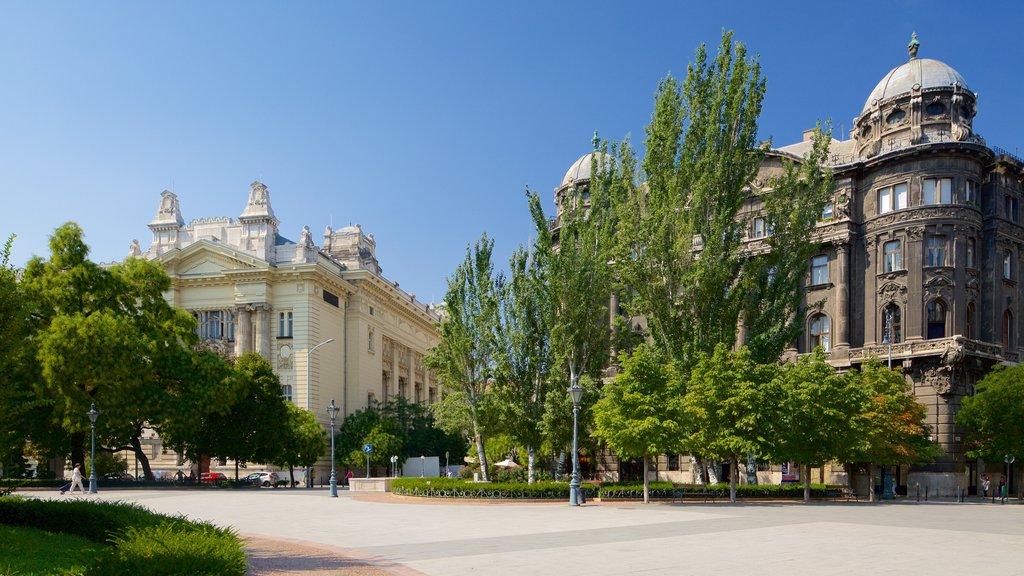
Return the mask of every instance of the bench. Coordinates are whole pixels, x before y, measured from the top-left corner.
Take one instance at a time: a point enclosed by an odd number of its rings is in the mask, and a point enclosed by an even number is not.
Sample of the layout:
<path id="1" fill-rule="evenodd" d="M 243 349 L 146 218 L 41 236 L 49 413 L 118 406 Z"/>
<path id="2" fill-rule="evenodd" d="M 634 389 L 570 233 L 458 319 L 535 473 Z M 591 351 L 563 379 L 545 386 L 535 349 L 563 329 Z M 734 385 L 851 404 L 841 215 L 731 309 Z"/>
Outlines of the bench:
<path id="1" fill-rule="evenodd" d="M 712 503 L 716 502 L 714 493 L 708 490 L 698 491 L 690 491 L 678 489 L 674 489 L 672 493 L 672 500 L 674 501 L 678 500 L 681 501 L 690 498 L 690 499 L 701 498 L 706 503 L 709 499 Z"/>

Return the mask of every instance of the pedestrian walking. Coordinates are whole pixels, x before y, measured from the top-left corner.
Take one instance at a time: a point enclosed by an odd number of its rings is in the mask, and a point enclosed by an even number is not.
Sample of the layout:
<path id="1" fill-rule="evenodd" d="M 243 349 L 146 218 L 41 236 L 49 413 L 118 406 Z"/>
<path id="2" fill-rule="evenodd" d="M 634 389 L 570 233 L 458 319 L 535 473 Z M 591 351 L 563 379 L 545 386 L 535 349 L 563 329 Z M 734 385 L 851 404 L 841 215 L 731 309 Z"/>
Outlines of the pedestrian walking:
<path id="1" fill-rule="evenodd" d="M 983 497 L 987 498 L 990 487 L 990 480 L 988 476 L 984 475 L 982 479 L 981 485 L 983 492 Z"/>
<path id="2" fill-rule="evenodd" d="M 71 484 L 69 490 L 72 494 L 76 486 L 78 487 L 83 495 L 85 494 L 84 486 L 82 481 L 83 477 L 80 464 L 76 464 L 73 469 L 72 476 Z"/>

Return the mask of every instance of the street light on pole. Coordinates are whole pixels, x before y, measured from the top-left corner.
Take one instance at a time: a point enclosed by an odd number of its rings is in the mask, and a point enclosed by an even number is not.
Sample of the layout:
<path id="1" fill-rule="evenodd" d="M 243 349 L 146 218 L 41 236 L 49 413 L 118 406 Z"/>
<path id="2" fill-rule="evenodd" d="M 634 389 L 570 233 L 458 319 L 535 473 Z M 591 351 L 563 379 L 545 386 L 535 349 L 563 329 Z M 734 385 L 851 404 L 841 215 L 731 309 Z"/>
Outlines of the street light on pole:
<path id="1" fill-rule="evenodd" d="M 579 404 L 585 389 L 577 384 L 572 385 L 568 390 L 573 404 L 573 436 L 572 457 L 573 467 L 572 478 L 570 483 L 569 506 L 579 506 L 580 504 L 578 495 L 580 484 L 578 465 L 578 420 Z"/>
<path id="2" fill-rule="evenodd" d="M 331 338 L 316 345 L 307 351 L 306 356 L 306 409 L 310 411 L 310 361 L 312 353 L 318 348 L 334 341 L 335 339 Z"/>
<path id="3" fill-rule="evenodd" d="M 330 420 L 331 426 L 331 463 L 330 486 L 330 497 L 337 497 L 337 481 L 335 465 L 335 428 L 336 416 L 340 409 L 335 404 L 334 398 L 331 402 L 327 409 Z"/>
<path id="4" fill-rule="evenodd" d="M 95 454 L 95 426 L 99 413 L 95 408 L 95 404 L 93 402 L 87 414 L 91 424 L 91 450 L 90 483 L 89 493 L 93 494 L 97 494 L 97 480 Z"/>

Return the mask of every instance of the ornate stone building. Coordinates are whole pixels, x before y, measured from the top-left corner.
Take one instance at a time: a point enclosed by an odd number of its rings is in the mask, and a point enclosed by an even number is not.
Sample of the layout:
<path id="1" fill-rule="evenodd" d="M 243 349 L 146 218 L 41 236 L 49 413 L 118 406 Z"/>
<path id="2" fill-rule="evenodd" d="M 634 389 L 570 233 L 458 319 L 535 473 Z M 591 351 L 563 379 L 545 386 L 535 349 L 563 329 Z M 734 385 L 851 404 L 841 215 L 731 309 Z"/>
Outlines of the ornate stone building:
<path id="1" fill-rule="evenodd" d="M 954 420 L 963 399 L 995 363 L 1017 363 L 1019 358 L 1023 311 L 1019 291 L 1024 233 L 1020 218 L 1021 195 L 1024 190 L 1024 160 L 990 145 L 972 129 L 978 100 L 960 73 L 941 61 L 916 57 L 920 46 L 915 36 L 909 46 L 910 59 L 889 71 L 869 94 L 848 140 L 832 140 L 829 161 L 835 181 L 834 201 L 826 207 L 813 240 L 821 248 L 810 264 L 804 305 L 809 304 L 804 335 L 790 352 L 807 353 L 820 344 L 830 353 L 830 362 L 840 370 L 858 366 L 872 355 L 902 368 L 919 401 L 928 408 L 928 421 L 944 452 L 933 464 L 896 470 L 897 485 L 928 487 L 931 494 L 953 495 L 958 486 L 974 491 L 986 464 L 966 457 L 964 445 Z M 749 217 L 748 246 L 754 251 L 770 232 L 759 215 L 761 192 L 771 176 L 781 172 L 783 158 L 799 162 L 810 149 L 812 131 L 806 131 L 804 141 L 770 150 L 751 187 L 751 198 L 744 214 Z M 585 185 L 590 178 L 591 154 L 575 161 L 555 194 L 558 205 L 568 186 Z M 661 470 L 680 470 L 670 457 L 663 457 Z M 994 478 L 1002 469 L 995 462 L 989 472 Z"/>
<path id="2" fill-rule="evenodd" d="M 265 184 L 253 182 L 244 210 L 237 219 L 222 217 L 197 219 L 185 225 L 176 194 L 164 190 L 157 213 L 150 225 L 153 240 L 146 252 L 133 240 L 129 255 L 160 261 L 173 281 L 166 297 L 171 304 L 190 311 L 196 318 L 203 343 L 230 356 L 256 351 L 270 361 L 280 379 L 284 397 L 312 411 L 325 427 L 330 425 L 326 409 L 333 398 L 341 410 L 339 420 L 373 402 L 384 402 L 396 394 L 419 403 L 432 403 L 439 399 L 435 377 L 423 367 L 423 357 L 437 341 L 438 312 L 382 275 L 373 234 L 365 234 L 359 225 L 325 231 L 322 246 L 316 246 L 309 228 L 303 226 L 297 243 L 281 235 Z M 166 459 L 156 464 L 164 469 L 182 466 Z M 325 475 L 329 466 L 329 455 L 318 466 Z"/>

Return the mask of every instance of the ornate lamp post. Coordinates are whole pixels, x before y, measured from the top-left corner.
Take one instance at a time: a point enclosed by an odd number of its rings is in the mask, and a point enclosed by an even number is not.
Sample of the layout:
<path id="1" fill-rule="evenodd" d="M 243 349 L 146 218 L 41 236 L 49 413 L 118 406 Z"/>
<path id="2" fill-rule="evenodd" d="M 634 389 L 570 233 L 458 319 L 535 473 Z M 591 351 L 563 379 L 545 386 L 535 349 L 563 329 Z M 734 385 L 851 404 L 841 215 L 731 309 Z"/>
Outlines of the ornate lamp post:
<path id="1" fill-rule="evenodd" d="M 95 427 L 96 421 L 100 412 L 95 409 L 95 405 L 93 402 L 87 414 L 91 424 L 91 449 L 90 484 L 89 493 L 93 494 L 97 494 L 97 480 L 95 456 Z"/>
<path id="2" fill-rule="evenodd" d="M 584 388 L 576 384 L 567 389 L 573 402 L 573 439 L 572 454 L 573 470 L 570 485 L 569 506 L 580 506 L 578 494 L 580 483 L 578 465 L 578 420 L 579 404 L 583 394 Z"/>
<path id="3" fill-rule="evenodd" d="M 327 409 L 331 424 L 331 464 L 330 487 L 330 497 L 337 497 L 337 482 L 335 462 L 335 430 L 336 416 L 340 409 L 335 404 L 334 398 Z"/>
<path id="4" fill-rule="evenodd" d="M 310 361 L 312 353 L 320 347 L 325 345 L 334 341 L 335 339 L 331 338 L 316 345 L 307 351 L 306 356 L 306 368 L 305 372 L 306 386 L 306 409 L 310 411 Z"/>

